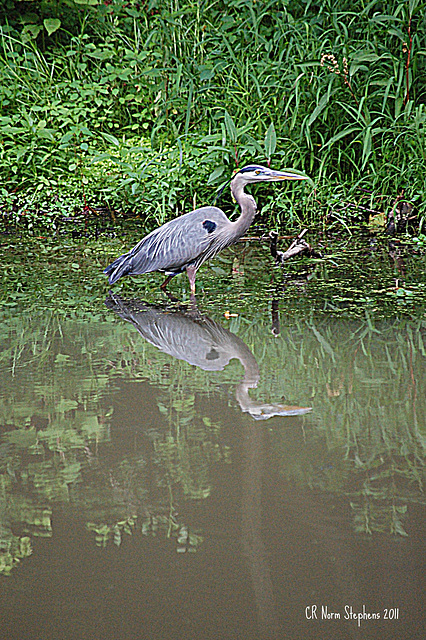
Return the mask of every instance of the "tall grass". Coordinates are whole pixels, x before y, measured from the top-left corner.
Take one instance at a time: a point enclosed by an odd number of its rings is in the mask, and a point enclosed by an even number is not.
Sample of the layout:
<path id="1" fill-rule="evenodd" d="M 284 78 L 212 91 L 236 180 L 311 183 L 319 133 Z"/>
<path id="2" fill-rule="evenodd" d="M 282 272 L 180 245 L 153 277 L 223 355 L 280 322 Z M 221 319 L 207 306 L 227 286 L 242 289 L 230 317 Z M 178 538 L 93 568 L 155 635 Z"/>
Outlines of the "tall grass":
<path id="1" fill-rule="evenodd" d="M 162 207 L 161 217 L 173 214 L 194 202 L 211 198 L 212 184 L 220 184 L 234 167 L 254 160 L 305 169 L 317 183 L 315 197 L 303 191 L 297 211 L 290 208 L 290 222 L 302 217 L 313 220 L 338 197 L 364 199 L 381 206 L 402 194 L 424 210 L 426 163 L 426 18 L 419 0 L 378 2 L 324 0 L 320 3 L 230 0 L 193 3 L 171 0 L 165 2 L 125 3 L 114 0 L 111 4 L 88 7 L 67 14 L 60 29 L 49 37 L 41 32 L 33 40 L 12 20 L 2 26 L 0 47 L 0 174 L 2 178 L 2 211 L 14 209 L 18 218 L 27 207 L 29 192 L 42 215 L 54 207 L 54 194 L 60 189 L 117 207 L 142 209 L 150 215 Z M 267 215 L 279 224 L 289 208 L 289 196 L 275 192 L 265 199 Z M 173 182 L 171 202 L 159 206 Z M 277 141 L 271 143 L 271 124 Z"/>

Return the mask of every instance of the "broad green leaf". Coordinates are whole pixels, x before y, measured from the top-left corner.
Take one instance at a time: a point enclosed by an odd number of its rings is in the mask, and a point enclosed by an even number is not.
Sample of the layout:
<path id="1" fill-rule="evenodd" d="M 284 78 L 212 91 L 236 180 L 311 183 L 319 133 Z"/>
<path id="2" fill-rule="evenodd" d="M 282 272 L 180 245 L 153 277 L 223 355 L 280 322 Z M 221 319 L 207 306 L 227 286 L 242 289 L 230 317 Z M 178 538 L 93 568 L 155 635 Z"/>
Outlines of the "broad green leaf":
<path id="1" fill-rule="evenodd" d="M 49 36 L 59 29 L 61 25 L 61 21 L 59 19 L 55 18 L 46 18 L 48 19 L 44 19 L 43 23 L 47 31 Z"/>
<path id="2" fill-rule="evenodd" d="M 63 135 L 60 141 L 60 144 L 64 144 L 70 141 L 72 138 L 74 134 L 75 133 L 69 132 L 67 132 L 67 133 Z"/>
<path id="3" fill-rule="evenodd" d="M 327 93 L 323 95 L 318 104 L 312 113 L 308 121 L 308 127 L 310 127 L 312 123 L 316 120 L 319 115 L 323 110 L 329 102 L 330 96 L 329 92 L 327 92 Z"/>
<path id="4" fill-rule="evenodd" d="M 225 170 L 225 165 L 220 165 L 222 166 L 217 167 L 210 175 L 208 179 L 207 184 L 209 184 L 213 182 L 223 174 Z"/>
<path id="5" fill-rule="evenodd" d="M 86 135 L 93 136 L 93 134 L 85 125 L 79 127 L 80 132 Z"/>
<path id="6" fill-rule="evenodd" d="M 396 28 L 392 28 L 388 29 L 388 33 L 391 35 L 395 35 L 397 37 L 402 41 L 406 41 L 405 40 L 407 36 L 406 35 L 402 30 L 395 27 Z"/>
<path id="7" fill-rule="evenodd" d="M 372 62 L 376 61 L 381 58 L 380 57 L 380 56 L 372 52 L 360 51 L 352 56 L 352 60 L 355 62 Z"/>
<path id="8" fill-rule="evenodd" d="M 101 132 L 101 134 L 105 139 L 106 140 L 111 143 L 118 147 L 120 146 L 120 143 L 118 139 L 114 136 L 110 134 L 103 132 Z"/>
<path id="9" fill-rule="evenodd" d="M 267 131 L 265 138 L 265 149 L 266 157 L 270 160 L 276 149 L 276 134 L 275 129 L 273 123 L 271 123 Z"/>
<path id="10" fill-rule="evenodd" d="M 231 142 L 235 143 L 237 140 L 237 129 L 232 118 L 226 110 L 224 116 L 226 130 Z"/>
<path id="11" fill-rule="evenodd" d="M 383 23 L 387 24 L 391 21 L 398 21 L 398 18 L 394 16 L 387 14 L 381 14 L 379 15 L 373 16 L 368 19 L 372 22 Z"/>
<path id="12" fill-rule="evenodd" d="M 192 106 L 193 94 L 193 83 L 191 79 L 189 86 L 188 97 L 186 109 L 185 126 L 185 135 L 187 135 L 189 130 L 190 119 Z"/>
<path id="13" fill-rule="evenodd" d="M 332 137 L 323 147 L 323 149 L 324 149 L 329 146 L 330 146 L 342 138 L 355 132 L 360 130 L 360 126 L 352 126 L 354 127 L 349 127 Z"/>
<path id="14" fill-rule="evenodd" d="M 424 4 L 418 0 L 409 0 L 409 15 L 412 16 L 414 12 L 418 9 L 423 9 L 424 11 Z M 419 6 L 420 3 L 420 8 Z"/>
<path id="15" fill-rule="evenodd" d="M 365 130 L 363 148 L 362 161 L 362 163 L 363 168 L 366 164 L 371 153 L 372 144 L 371 129 L 370 127 L 366 127 L 368 128 Z"/>
<path id="16" fill-rule="evenodd" d="M 28 40 L 36 39 L 42 29 L 42 26 L 38 25 L 28 25 L 24 27 L 24 28 L 21 36 L 24 43 L 30 41 Z"/>

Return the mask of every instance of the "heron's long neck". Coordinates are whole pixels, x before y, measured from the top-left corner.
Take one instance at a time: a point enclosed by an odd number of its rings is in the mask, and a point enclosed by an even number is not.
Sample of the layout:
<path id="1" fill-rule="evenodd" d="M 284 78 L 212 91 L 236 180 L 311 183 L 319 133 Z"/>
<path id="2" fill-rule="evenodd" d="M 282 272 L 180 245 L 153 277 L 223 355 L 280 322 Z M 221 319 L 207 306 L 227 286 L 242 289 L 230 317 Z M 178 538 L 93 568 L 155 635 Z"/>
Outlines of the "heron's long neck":
<path id="1" fill-rule="evenodd" d="M 241 214 L 237 220 L 233 223 L 234 227 L 235 237 L 241 237 L 245 233 L 251 224 L 256 214 L 257 207 L 254 198 L 250 195 L 244 192 L 244 185 L 238 182 L 238 179 L 234 179 L 231 183 L 231 192 L 235 200 L 239 205 L 241 209 Z"/>

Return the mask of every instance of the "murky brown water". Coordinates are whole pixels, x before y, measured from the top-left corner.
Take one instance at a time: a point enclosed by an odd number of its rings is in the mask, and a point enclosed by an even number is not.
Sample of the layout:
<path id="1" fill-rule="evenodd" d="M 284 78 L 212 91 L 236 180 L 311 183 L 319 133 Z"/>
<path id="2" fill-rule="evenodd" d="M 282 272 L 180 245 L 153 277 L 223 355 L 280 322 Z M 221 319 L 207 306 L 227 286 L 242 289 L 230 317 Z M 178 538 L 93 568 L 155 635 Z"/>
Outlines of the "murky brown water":
<path id="1" fill-rule="evenodd" d="M 54 640 L 175 638 L 278 639 L 423 638 L 425 499 L 423 490 L 426 425 L 426 321 L 422 315 L 384 320 L 287 314 L 285 297 L 268 299 L 251 309 L 235 301 L 254 292 L 239 281 L 231 285 L 239 290 L 230 307 L 210 291 L 207 309 L 154 304 L 124 294 L 109 296 L 106 304 L 98 297 L 91 312 L 45 304 L 29 313 L 18 306 L 3 314 L 0 405 L 0 557 L 1 638 Z"/>

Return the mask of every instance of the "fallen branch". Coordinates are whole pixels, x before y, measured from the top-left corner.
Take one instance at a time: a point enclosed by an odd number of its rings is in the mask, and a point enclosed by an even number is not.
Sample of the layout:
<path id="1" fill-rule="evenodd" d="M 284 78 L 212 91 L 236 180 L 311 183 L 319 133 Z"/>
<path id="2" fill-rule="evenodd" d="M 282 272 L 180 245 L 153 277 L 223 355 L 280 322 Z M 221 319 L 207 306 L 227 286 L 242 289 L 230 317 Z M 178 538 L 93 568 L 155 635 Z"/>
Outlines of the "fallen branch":
<path id="1" fill-rule="evenodd" d="M 302 237 L 307 233 L 308 229 L 304 229 L 293 241 L 288 249 L 284 252 L 278 251 L 277 246 L 278 235 L 276 231 L 272 231 L 268 234 L 271 241 L 270 248 L 271 254 L 277 263 L 281 264 L 299 254 L 303 254 L 312 257 L 323 257 L 319 253 L 314 251 L 310 245 Z"/>

